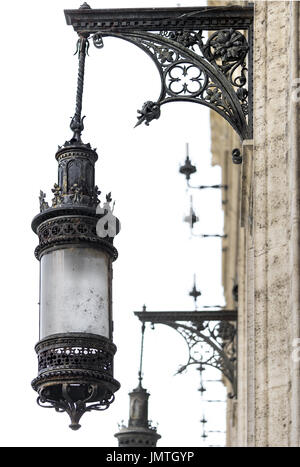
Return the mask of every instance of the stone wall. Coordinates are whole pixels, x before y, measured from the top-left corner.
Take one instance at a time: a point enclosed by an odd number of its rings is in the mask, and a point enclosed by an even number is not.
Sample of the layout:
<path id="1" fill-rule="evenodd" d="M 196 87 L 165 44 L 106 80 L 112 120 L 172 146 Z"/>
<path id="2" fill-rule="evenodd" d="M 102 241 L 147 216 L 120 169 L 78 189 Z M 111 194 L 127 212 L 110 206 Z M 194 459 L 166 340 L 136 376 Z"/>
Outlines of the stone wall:
<path id="1" fill-rule="evenodd" d="M 232 277 L 236 278 L 239 286 L 238 319 L 239 334 L 238 355 L 238 400 L 228 404 L 228 446 L 299 446 L 300 395 L 299 388 L 299 364 L 292 361 L 293 343 L 299 336 L 299 162 L 298 104 L 292 100 L 294 80 L 300 76 L 299 63 L 299 3 L 290 1 L 255 1 L 254 54 L 254 140 L 243 142 L 243 163 L 241 168 L 233 165 L 230 156 L 232 149 L 238 145 L 238 140 L 226 123 L 213 113 L 211 117 L 213 161 L 223 167 L 223 183 L 229 183 L 228 201 L 225 205 L 225 230 L 229 237 L 224 241 L 223 264 L 223 283 L 227 303 L 231 304 Z M 209 1 L 209 5 L 226 3 Z"/>

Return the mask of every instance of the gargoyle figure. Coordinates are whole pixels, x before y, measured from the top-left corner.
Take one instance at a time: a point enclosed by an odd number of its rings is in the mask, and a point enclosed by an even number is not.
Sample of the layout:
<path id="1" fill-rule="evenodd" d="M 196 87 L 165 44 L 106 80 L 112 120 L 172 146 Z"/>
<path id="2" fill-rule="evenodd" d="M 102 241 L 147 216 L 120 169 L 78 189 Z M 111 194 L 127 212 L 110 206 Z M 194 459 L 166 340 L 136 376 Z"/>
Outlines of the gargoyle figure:
<path id="1" fill-rule="evenodd" d="M 143 123 L 144 121 L 146 126 L 149 126 L 149 123 L 154 119 L 158 119 L 160 116 L 160 105 L 151 101 L 146 101 L 148 102 L 145 102 L 142 108 L 142 110 L 138 110 L 138 113 L 141 115 L 137 117 L 138 121 L 135 126 L 136 127 Z"/>

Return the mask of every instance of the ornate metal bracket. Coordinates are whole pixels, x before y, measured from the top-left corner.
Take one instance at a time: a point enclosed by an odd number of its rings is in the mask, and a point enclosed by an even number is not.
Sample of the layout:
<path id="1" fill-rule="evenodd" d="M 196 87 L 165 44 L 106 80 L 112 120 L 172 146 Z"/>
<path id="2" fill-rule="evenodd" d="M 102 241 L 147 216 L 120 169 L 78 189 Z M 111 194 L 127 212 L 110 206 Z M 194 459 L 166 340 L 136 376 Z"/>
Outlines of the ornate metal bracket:
<path id="1" fill-rule="evenodd" d="M 231 384 L 232 391 L 229 395 L 230 398 L 236 397 L 237 393 L 236 365 L 237 311 L 220 309 L 221 310 L 181 311 L 183 312 L 164 311 L 150 312 L 144 307 L 143 312 L 133 312 L 143 323 L 148 322 L 155 324 L 164 324 L 176 330 L 184 339 L 188 347 L 189 353 L 188 360 L 186 364 L 180 367 L 178 373 L 184 371 L 188 366 L 198 364 L 211 366 L 221 371 Z M 203 355 L 199 356 L 199 343 L 206 343 L 208 351 Z"/>
<path id="2" fill-rule="evenodd" d="M 161 79 L 161 91 L 157 101 L 147 100 L 139 112 L 137 125 L 144 123 L 148 126 L 151 121 L 160 117 L 162 105 L 179 101 L 199 103 L 215 111 L 228 121 L 242 139 L 252 138 L 252 108 L 253 104 L 252 69 L 253 7 L 201 7 L 197 8 L 129 9 L 95 10 L 84 4 L 79 10 L 65 10 L 66 21 L 80 36 L 91 37 L 96 48 L 103 48 L 103 38 L 110 36 L 128 41 L 141 49 L 154 61 Z"/>

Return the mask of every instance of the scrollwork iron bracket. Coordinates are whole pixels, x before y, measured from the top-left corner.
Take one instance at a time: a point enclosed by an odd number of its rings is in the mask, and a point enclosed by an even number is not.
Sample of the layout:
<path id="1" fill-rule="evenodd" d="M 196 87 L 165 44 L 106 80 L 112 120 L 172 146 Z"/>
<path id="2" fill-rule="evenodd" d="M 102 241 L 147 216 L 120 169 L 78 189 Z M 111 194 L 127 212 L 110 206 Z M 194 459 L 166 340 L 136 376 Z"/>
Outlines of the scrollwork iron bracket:
<path id="1" fill-rule="evenodd" d="M 155 100 L 147 100 L 139 112 L 137 125 L 144 122 L 147 126 L 152 120 L 160 117 L 162 105 L 172 102 L 190 102 L 199 103 L 215 111 L 228 121 L 238 134 L 242 140 L 252 138 L 252 129 L 253 85 L 252 80 L 253 56 L 252 52 L 253 30 L 253 7 L 224 7 L 125 9 L 98 10 L 87 7 L 76 10 L 65 10 L 66 21 L 80 36 L 91 37 L 96 48 L 102 48 L 105 37 L 114 37 L 130 42 L 144 51 L 155 62 L 161 81 L 161 89 L 159 97 Z"/>
<path id="2" fill-rule="evenodd" d="M 237 396 L 236 359 L 236 351 L 237 329 L 236 324 L 237 318 L 237 314 L 236 310 L 225 310 L 195 311 L 191 312 L 185 311 L 179 312 L 159 311 L 155 312 L 147 311 L 145 309 L 141 312 L 135 312 L 135 314 L 143 323 L 148 322 L 155 324 L 164 324 L 176 330 L 184 339 L 188 348 L 188 359 L 186 363 L 180 367 L 177 373 L 182 373 L 188 366 L 195 365 L 208 365 L 220 370 L 230 383 L 232 390 L 228 395 L 231 399 Z M 206 344 L 206 352 L 199 352 L 199 345 Z"/>

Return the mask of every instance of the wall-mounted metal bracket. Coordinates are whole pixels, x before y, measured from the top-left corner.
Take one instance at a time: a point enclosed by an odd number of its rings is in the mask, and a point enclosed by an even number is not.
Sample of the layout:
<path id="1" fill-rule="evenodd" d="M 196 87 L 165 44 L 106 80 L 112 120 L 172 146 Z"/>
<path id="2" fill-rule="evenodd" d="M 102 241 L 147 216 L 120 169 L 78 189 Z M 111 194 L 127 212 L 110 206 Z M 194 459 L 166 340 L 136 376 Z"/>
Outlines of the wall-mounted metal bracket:
<path id="1" fill-rule="evenodd" d="M 96 48 L 103 48 L 103 38 L 110 36 L 125 40 L 139 47 L 154 61 L 161 79 L 161 93 L 156 101 L 148 100 L 139 112 L 137 126 L 144 122 L 147 126 L 152 120 L 160 118 L 162 105 L 172 102 L 195 102 L 214 110 L 227 120 L 237 132 L 242 140 L 252 138 L 252 125 L 253 89 L 252 76 L 253 6 L 242 7 L 238 6 L 224 7 L 121 9 L 91 9 L 86 3 L 77 10 L 65 10 L 67 24 L 72 26 L 79 35 L 92 38 Z"/>
<path id="2" fill-rule="evenodd" d="M 236 363 L 237 315 L 237 310 L 228 310 L 222 309 L 218 310 L 182 311 L 146 311 L 145 306 L 142 312 L 133 312 L 143 323 L 148 322 L 155 324 L 164 324 L 176 330 L 184 339 L 188 347 L 189 354 L 187 363 L 180 368 L 179 372 L 183 371 L 190 365 L 198 364 L 211 366 L 221 371 L 231 384 L 233 390 L 229 395 L 230 398 L 236 397 L 237 393 Z M 200 355 L 198 346 L 202 343 L 207 344 L 208 353 Z"/>

